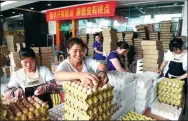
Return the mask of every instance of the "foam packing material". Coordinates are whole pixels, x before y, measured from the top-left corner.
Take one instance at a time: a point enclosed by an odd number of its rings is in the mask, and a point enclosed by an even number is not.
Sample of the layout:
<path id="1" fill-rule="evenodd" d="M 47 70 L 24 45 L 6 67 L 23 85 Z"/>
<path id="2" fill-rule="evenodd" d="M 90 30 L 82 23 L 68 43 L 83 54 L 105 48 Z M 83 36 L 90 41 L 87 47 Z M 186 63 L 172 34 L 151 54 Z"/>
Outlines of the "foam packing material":
<path id="1" fill-rule="evenodd" d="M 160 103 L 157 98 L 152 105 L 151 108 L 151 113 L 165 118 L 171 120 L 179 120 L 180 115 L 182 111 L 182 108 L 178 108 L 171 105 L 166 104 L 164 103 Z"/>
<path id="2" fill-rule="evenodd" d="M 102 87 L 93 87 L 95 88 L 87 87 L 82 87 L 80 83 L 81 82 L 75 81 L 73 82 L 68 82 L 63 85 L 64 86 L 65 94 L 65 99 L 64 106 L 65 112 L 64 116 L 65 120 L 108 120 L 111 118 L 111 114 L 110 110 L 112 107 L 112 101 L 114 94 L 114 87 L 109 84 L 107 84 Z"/>
<path id="3" fill-rule="evenodd" d="M 165 78 L 159 82 L 158 86 L 158 90 L 157 92 L 159 100 L 160 101 L 171 105 L 180 106 L 182 101 L 183 95 L 183 91 L 184 83 L 186 82 L 176 79 L 171 79 Z"/>
<path id="4" fill-rule="evenodd" d="M 121 120 L 153 120 L 153 119 L 144 115 L 142 115 L 138 113 L 131 111 L 129 112 L 125 115 L 123 116 Z"/>

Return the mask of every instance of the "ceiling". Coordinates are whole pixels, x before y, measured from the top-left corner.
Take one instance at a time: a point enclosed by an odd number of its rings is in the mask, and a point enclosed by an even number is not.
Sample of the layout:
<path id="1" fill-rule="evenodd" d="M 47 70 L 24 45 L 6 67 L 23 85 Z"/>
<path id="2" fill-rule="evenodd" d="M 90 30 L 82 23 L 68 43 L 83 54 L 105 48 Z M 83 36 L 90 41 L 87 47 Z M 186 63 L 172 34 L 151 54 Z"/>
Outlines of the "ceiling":
<path id="1" fill-rule="evenodd" d="M 0 16 L 1 18 L 5 18 L 13 16 L 20 15 L 27 11 L 40 12 L 46 10 L 55 8 L 68 6 L 86 3 L 92 2 L 96 2 L 98 0 L 92 1 L 83 0 L 81 1 L 37 1 L 21 1 L 10 4 L 6 6 L 1 7 L 1 13 L 0 11 L 1 16 Z M 124 17 L 128 16 L 128 13 L 135 14 L 139 14 L 143 12 L 151 12 L 151 9 L 154 7 L 157 9 L 155 10 L 159 12 L 159 8 L 165 8 L 164 6 L 169 7 L 173 7 L 176 9 L 180 9 L 184 3 L 182 2 L 186 0 L 170 0 L 172 1 L 166 0 L 157 0 L 153 1 L 147 0 L 139 0 L 133 1 L 129 0 L 120 0 L 122 1 L 117 1 L 117 6 L 116 13 L 119 15 L 126 16 Z M 0 1 L 1 4 L 5 2 L 1 1 Z M 142 10 L 139 8 L 143 8 Z M 19 11 L 18 9 L 19 7 Z"/>

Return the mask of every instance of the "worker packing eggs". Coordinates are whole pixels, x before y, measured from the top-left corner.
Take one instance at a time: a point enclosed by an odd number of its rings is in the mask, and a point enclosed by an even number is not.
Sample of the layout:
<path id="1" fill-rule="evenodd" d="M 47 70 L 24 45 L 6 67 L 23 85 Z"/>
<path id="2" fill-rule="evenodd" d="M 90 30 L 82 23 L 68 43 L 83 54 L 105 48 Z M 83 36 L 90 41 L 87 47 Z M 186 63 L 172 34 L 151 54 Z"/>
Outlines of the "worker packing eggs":
<path id="1" fill-rule="evenodd" d="M 64 90 L 66 98 L 65 101 L 64 105 L 65 111 L 64 118 L 67 120 L 80 120 L 82 119 L 87 120 L 98 119 L 105 120 L 109 120 L 111 117 L 110 109 L 112 108 L 113 91 L 113 87 L 109 84 L 103 85 L 103 87 L 92 86 L 94 87 L 87 86 L 78 82 L 68 82 L 64 84 Z"/>

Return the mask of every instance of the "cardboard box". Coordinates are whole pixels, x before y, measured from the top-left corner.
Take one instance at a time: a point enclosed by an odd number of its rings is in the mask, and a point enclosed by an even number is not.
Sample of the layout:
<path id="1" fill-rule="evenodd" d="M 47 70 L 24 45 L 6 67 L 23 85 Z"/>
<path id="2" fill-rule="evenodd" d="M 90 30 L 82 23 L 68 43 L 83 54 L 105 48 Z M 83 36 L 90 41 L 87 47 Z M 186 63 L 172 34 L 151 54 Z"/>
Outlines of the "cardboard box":
<path id="1" fill-rule="evenodd" d="M 156 64 L 161 64 L 162 60 L 160 59 L 149 59 L 145 58 L 147 59 L 143 58 L 143 63 L 147 63 Z"/>
<path id="2" fill-rule="evenodd" d="M 147 41 L 143 41 L 142 40 L 141 45 L 156 45 L 157 46 L 162 45 L 162 41 L 154 41 L 150 40 L 152 41 L 148 40 Z"/>
<path id="3" fill-rule="evenodd" d="M 143 67 L 143 71 L 148 71 L 157 72 L 158 68 L 153 68 L 147 67 Z"/>
<path id="4" fill-rule="evenodd" d="M 155 68 L 159 68 L 161 66 L 159 64 L 147 63 L 143 63 L 143 67 Z"/>
<path id="5" fill-rule="evenodd" d="M 143 54 L 146 55 L 163 55 L 164 53 L 164 51 L 162 50 L 143 50 Z"/>
<path id="6" fill-rule="evenodd" d="M 164 48 L 161 46 L 142 46 L 142 49 L 145 50 L 162 50 Z"/>
<path id="7" fill-rule="evenodd" d="M 163 59 L 163 55 L 144 55 L 142 56 L 146 59 Z"/>

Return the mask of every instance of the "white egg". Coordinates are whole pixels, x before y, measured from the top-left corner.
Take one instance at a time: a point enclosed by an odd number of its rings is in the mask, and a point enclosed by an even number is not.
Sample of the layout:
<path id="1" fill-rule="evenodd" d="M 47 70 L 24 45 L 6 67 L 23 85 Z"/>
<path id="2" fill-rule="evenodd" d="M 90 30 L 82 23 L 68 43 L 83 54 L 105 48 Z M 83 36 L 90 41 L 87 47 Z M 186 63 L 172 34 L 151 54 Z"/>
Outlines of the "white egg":
<path id="1" fill-rule="evenodd" d="M 88 89 L 84 87 L 82 90 L 82 92 L 83 92 L 87 93 Z"/>
<path id="2" fill-rule="evenodd" d="M 87 94 L 92 94 L 94 92 L 91 90 L 87 90 Z"/>

